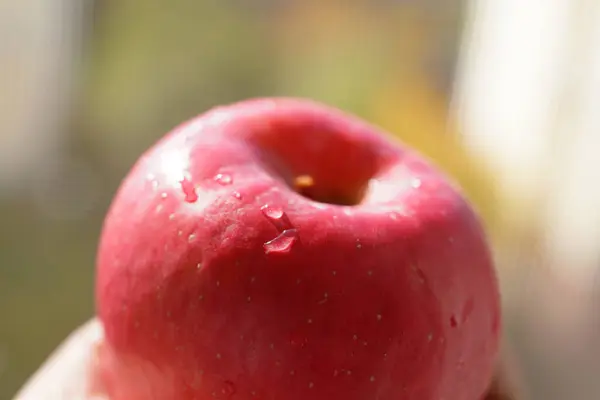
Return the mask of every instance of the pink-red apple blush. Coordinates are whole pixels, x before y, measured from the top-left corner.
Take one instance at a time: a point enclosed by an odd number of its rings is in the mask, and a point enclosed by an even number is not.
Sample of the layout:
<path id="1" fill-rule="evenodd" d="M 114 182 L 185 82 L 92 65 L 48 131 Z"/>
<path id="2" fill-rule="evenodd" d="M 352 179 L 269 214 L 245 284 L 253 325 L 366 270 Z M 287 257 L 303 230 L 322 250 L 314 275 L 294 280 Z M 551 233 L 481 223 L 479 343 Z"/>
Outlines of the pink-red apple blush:
<path id="1" fill-rule="evenodd" d="M 107 215 L 99 247 L 97 285 L 98 312 L 107 334 L 101 353 L 104 380 L 113 400 L 177 399 L 182 400 L 479 400 L 490 382 L 499 342 L 500 316 L 498 286 L 485 235 L 470 205 L 446 177 L 413 151 L 393 142 L 384 132 L 350 115 L 318 103 L 295 99 L 257 99 L 217 108 L 179 126 L 143 155 L 123 182 Z"/>

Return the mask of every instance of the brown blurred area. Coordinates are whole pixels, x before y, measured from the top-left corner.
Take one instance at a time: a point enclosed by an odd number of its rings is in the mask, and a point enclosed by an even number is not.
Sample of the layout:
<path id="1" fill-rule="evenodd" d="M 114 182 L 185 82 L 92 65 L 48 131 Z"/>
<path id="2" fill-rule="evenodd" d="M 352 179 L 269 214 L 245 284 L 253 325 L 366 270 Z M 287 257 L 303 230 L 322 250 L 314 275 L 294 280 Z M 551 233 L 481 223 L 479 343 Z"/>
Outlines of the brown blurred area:
<path id="1" fill-rule="evenodd" d="M 500 182 L 496 164 L 486 162 L 487 154 L 466 145 L 461 124 L 455 124 L 453 111 L 461 55 L 465 55 L 474 4 L 456 0 L 329 0 L 223 0 L 219 1 L 159 0 L 56 0 L 0 0 L 0 295 L 0 399 L 9 398 L 66 335 L 94 314 L 93 282 L 96 245 L 105 212 L 119 183 L 139 155 L 173 126 L 216 105 L 259 96 L 299 96 L 313 98 L 347 110 L 385 128 L 430 157 L 461 184 L 482 215 L 496 249 L 501 282 L 505 294 L 507 331 L 514 340 L 525 380 L 545 400 L 559 372 L 548 365 L 580 360 L 568 347 L 559 358 L 548 355 L 548 346 L 537 342 L 538 336 L 551 337 L 549 344 L 564 344 L 581 319 L 588 320 L 589 300 L 566 304 L 559 298 L 578 291 L 560 279 L 530 288 L 531 266 L 547 262 L 542 248 L 546 237 L 538 232 L 545 221 L 534 211 L 542 207 L 520 191 Z"/>

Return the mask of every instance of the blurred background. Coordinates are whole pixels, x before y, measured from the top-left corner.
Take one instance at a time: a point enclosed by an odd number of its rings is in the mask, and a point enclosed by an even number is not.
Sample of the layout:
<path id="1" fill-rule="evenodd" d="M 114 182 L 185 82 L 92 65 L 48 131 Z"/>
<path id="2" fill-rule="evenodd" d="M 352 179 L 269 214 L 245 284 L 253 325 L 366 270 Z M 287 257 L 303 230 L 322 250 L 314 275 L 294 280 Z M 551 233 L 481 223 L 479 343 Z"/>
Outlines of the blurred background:
<path id="1" fill-rule="evenodd" d="M 9 399 L 68 333 L 93 315 L 94 258 L 102 220 L 119 183 L 139 155 L 173 126 L 216 105 L 252 97 L 278 95 L 310 97 L 350 111 L 390 131 L 425 154 L 460 182 L 483 216 L 493 242 L 504 298 L 507 336 L 513 345 L 532 399 L 600 399 L 600 339 L 597 284 L 600 250 L 600 148 L 600 82 L 600 2 L 589 0 L 217 0 L 53 0 L 0 0 L 0 399 Z"/>

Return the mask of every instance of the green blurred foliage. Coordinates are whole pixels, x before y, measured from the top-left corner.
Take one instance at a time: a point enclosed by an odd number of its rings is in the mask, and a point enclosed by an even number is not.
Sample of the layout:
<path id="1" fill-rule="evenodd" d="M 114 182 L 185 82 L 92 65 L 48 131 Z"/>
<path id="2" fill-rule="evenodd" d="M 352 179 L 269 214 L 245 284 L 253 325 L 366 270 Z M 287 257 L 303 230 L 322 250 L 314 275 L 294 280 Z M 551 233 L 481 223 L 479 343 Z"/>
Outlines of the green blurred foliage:
<path id="1" fill-rule="evenodd" d="M 401 139 L 428 154 L 461 182 L 491 220 L 494 208 L 490 183 L 464 152 L 452 130 L 447 127 L 448 79 L 452 76 L 460 27 L 460 1 L 318 1 L 256 2 L 244 1 L 138 0 L 102 1 L 95 4 L 94 33 L 88 42 L 80 96 L 75 107 L 68 149 L 75 157 L 84 158 L 95 174 L 94 187 L 99 194 L 87 215 L 72 219 L 51 219 L 26 199 L 18 198 L 0 205 L 4 227 L 0 243 L 0 399 L 9 398 L 67 333 L 93 314 L 93 281 L 95 249 L 104 214 L 121 179 L 140 154 L 173 126 L 216 105 L 258 96 L 277 95 L 310 97 L 353 112 L 395 133 Z"/>

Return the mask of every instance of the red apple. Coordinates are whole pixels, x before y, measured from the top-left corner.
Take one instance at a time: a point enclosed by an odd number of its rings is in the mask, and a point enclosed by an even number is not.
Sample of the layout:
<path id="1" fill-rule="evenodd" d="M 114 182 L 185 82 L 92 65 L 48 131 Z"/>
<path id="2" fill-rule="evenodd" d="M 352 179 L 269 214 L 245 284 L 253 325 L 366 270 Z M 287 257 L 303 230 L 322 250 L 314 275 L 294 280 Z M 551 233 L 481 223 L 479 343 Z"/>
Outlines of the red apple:
<path id="1" fill-rule="evenodd" d="M 141 157 L 121 186 L 106 219 L 99 248 L 97 286 L 98 311 L 107 335 L 101 355 L 104 379 L 113 400 L 171 399 L 296 400 L 479 400 L 489 383 L 499 343 L 500 319 L 498 285 L 484 232 L 470 205 L 448 179 L 415 152 L 393 142 L 385 133 L 349 114 L 309 101 L 293 99 L 258 99 L 217 108 L 179 126 Z"/>

